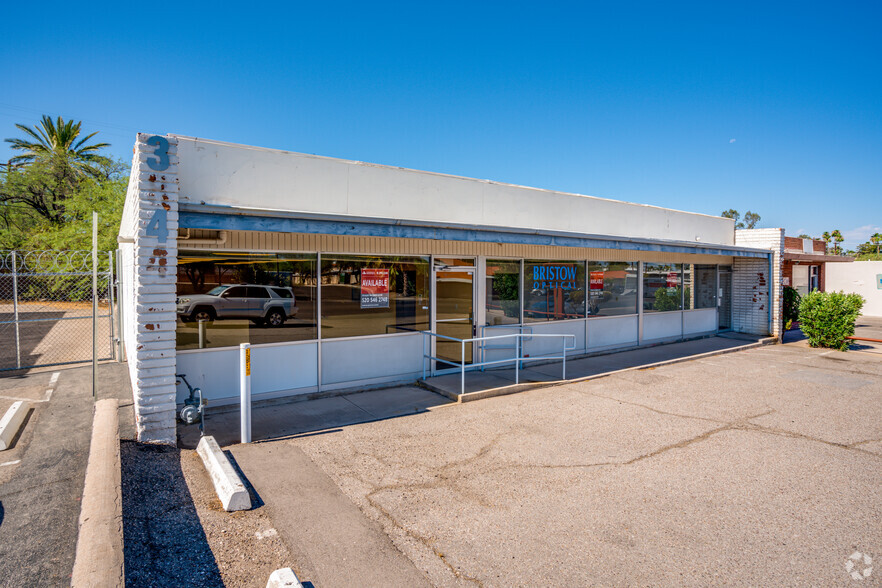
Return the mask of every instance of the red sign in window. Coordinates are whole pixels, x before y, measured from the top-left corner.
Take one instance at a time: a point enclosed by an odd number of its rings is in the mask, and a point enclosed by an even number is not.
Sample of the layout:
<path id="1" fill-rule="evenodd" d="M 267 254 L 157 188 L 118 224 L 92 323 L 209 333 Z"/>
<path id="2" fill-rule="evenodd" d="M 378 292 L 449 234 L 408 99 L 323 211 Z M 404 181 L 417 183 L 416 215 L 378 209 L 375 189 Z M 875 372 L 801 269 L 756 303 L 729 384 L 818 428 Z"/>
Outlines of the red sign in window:
<path id="1" fill-rule="evenodd" d="M 604 275 L 604 271 L 590 271 L 590 290 L 603 290 Z"/>
<path id="2" fill-rule="evenodd" d="M 679 284 L 679 272 L 669 272 L 667 275 L 666 285 L 670 288 L 676 288 Z"/>
<path id="3" fill-rule="evenodd" d="M 389 270 L 385 268 L 361 268 L 361 308 L 389 308 Z"/>

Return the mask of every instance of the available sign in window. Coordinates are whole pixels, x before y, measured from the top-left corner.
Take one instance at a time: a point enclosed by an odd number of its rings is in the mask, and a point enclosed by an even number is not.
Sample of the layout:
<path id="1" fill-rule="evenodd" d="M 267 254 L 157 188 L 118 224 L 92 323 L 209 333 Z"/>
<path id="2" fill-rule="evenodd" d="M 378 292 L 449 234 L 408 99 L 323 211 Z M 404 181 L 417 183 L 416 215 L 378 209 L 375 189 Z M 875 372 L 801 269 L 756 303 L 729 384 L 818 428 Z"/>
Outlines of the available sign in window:
<path id="1" fill-rule="evenodd" d="M 361 268 L 361 308 L 389 308 L 389 269 L 385 268 Z"/>
<path id="2" fill-rule="evenodd" d="M 590 290 L 591 296 L 600 297 L 603 295 L 604 285 L 604 271 L 590 271 Z"/>

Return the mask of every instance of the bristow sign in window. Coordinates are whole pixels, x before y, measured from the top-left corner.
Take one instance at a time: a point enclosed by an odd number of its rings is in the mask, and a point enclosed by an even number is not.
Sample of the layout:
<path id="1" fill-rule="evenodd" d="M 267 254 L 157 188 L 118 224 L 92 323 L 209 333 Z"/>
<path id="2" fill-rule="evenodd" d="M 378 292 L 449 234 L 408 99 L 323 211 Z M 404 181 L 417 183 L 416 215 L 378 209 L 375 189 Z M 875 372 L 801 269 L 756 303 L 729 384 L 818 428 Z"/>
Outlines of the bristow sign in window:
<path id="1" fill-rule="evenodd" d="M 564 265 L 542 266 L 537 265 L 533 267 L 533 289 L 555 289 L 572 290 L 577 288 L 576 283 L 576 267 L 573 265 Z"/>

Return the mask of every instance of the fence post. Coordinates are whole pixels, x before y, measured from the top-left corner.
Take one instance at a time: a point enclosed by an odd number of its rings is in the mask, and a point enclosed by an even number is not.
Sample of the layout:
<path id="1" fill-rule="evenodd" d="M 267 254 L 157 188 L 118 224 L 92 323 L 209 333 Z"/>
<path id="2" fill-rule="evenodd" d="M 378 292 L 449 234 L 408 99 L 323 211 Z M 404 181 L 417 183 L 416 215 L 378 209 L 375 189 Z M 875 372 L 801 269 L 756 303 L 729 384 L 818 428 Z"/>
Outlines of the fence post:
<path id="1" fill-rule="evenodd" d="M 241 343 L 240 349 L 240 443 L 251 443 L 251 351 L 249 343 Z"/>
<path id="2" fill-rule="evenodd" d="M 17 257 L 16 251 L 12 251 L 13 300 L 15 328 L 16 346 L 16 368 L 21 369 L 20 329 L 19 321 L 18 298 L 18 290 Z"/>
<path id="3" fill-rule="evenodd" d="M 114 271 L 113 253 L 108 251 L 108 273 L 107 275 L 109 307 L 108 312 L 110 331 L 109 337 L 110 353 L 112 359 L 117 359 L 117 355 L 114 348 L 115 334 L 115 330 L 117 326 L 114 321 L 114 311 L 115 301 L 114 290 L 115 286 L 114 279 Z"/>
<path id="4" fill-rule="evenodd" d="M 521 340 L 522 332 L 520 335 L 518 334 L 515 335 L 516 339 L 516 345 L 515 378 L 515 383 L 519 385 L 519 374 L 521 354 Z"/>
<path id="5" fill-rule="evenodd" d="M 98 258 L 97 253 L 97 233 L 98 213 L 93 210 L 92 221 L 92 388 L 93 400 L 97 398 L 97 262 Z"/>
<path id="6" fill-rule="evenodd" d="M 563 357 L 562 366 L 562 379 L 566 381 L 566 342 L 567 338 L 562 336 L 562 343 L 563 341 L 562 348 L 563 346 L 562 353 L 562 359 Z"/>
<path id="7" fill-rule="evenodd" d="M 122 287 L 121 283 L 122 267 L 121 250 L 117 248 L 115 259 L 116 286 L 118 289 L 115 307 L 116 318 L 115 322 L 118 333 L 116 339 L 116 350 L 118 361 L 123 361 L 125 356 L 125 336 L 123 324 L 122 295 Z"/>
<path id="8" fill-rule="evenodd" d="M 465 355 L 464 351 L 465 347 L 465 342 L 461 340 L 461 395 L 465 394 L 464 393 L 465 373 L 465 365 L 464 361 Z"/>

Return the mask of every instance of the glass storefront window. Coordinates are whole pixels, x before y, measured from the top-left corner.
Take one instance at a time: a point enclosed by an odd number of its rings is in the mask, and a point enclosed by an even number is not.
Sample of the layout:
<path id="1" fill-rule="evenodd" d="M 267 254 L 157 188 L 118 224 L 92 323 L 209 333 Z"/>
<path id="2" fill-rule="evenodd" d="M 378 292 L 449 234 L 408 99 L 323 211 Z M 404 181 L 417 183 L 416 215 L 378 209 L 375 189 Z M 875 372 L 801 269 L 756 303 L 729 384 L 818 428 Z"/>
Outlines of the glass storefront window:
<path id="1" fill-rule="evenodd" d="M 643 282 L 643 312 L 660 312 L 681 310 L 683 297 L 682 284 L 682 264 L 670 264 L 644 263 Z"/>
<path id="2" fill-rule="evenodd" d="M 716 280 L 716 265 L 697 265 L 691 266 L 687 265 L 684 273 L 686 286 L 685 295 L 686 300 L 685 303 L 687 309 L 692 308 L 698 309 L 715 308 L 717 303 Z M 691 284 L 688 276 L 694 276 Z M 688 270 L 692 268 L 691 272 Z"/>
<path id="3" fill-rule="evenodd" d="M 321 269 L 322 339 L 420 331 L 430 329 L 430 266 L 428 257 L 322 255 Z"/>
<path id="4" fill-rule="evenodd" d="M 565 261 L 527 261 L 525 263 L 524 314 L 524 322 L 542 322 L 546 321 L 581 318 L 585 318 L 585 262 Z"/>
<path id="5" fill-rule="evenodd" d="M 608 262 L 594 261 L 588 263 L 589 279 L 589 292 L 587 313 L 589 317 L 596 316 L 611 316 L 633 314 L 637 314 L 637 304 L 638 268 L 636 262 Z"/>
<path id="6" fill-rule="evenodd" d="M 315 254 L 259 254 L 219 251 L 181 251 L 178 256 L 177 281 L 177 349 L 195 349 L 200 347 L 200 320 L 203 328 L 202 346 L 208 348 L 235 346 L 247 342 L 252 344 L 285 342 L 315 339 L 317 335 L 315 312 Z"/>
<path id="7" fill-rule="evenodd" d="M 513 324 L 520 324 L 520 262 L 509 260 L 486 260 L 486 320 L 488 325 Z"/>

